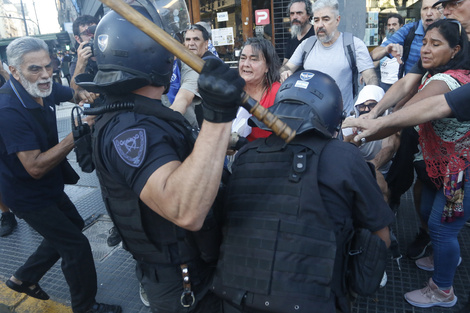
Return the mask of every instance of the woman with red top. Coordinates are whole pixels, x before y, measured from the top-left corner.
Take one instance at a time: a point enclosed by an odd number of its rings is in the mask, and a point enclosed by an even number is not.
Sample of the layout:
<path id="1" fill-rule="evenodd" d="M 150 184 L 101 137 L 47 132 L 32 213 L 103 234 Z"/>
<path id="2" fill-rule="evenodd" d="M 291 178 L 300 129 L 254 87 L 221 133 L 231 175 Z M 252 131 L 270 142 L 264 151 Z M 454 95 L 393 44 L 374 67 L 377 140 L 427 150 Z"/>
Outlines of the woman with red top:
<path id="1" fill-rule="evenodd" d="M 279 80 L 280 78 L 279 69 L 281 65 L 280 61 L 274 48 L 270 41 L 262 38 L 249 38 L 245 43 L 242 48 L 239 61 L 239 73 L 246 83 L 244 90 L 248 95 L 259 102 L 261 106 L 268 108 L 273 105 L 276 94 L 280 86 Z M 254 126 L 247 137 L 248 141 L 252 141 L 258 138 L 264 138 L 269 136 L 272 132 L 262 130 Z M 246 112 L 239 112 L 239 115 L 246 116 L 250 114 Z M 244 110 L 242 107 L 240 110 Z"/>
<path id="2" fill-rule="evenodd" d="M 470 122 L 461 122 L 454 118 L 445 118 L 419 125 L 419 141 L 428 176 L 433 180 L 438 190 L 432 190 L 424 184 L 423 188 L 421 206 L 421 216 L 427 221 L 433 249 L 433 254 L 417 260 L 416 264 L 419 268 L 433 273 L 425 288 L 412 291 L 405 294 L 405 299 L 414 306 L 425 308 L 434 306 L 453 307 L 457 301 L 452 285 L 456 269 L 461 260 L 459 243 L 457 237 L 459 232 L 465 223 L 470 217 L 470 186 L 469 176 L 470 172 Z M 421 66 L 428 71 L 424 77 L 418 93 L 407 104 L 438 94 L 443 94 L 470 82 L 469 46 L 466 33 L 457 20 L 446 19 L 437 21 L 429 26 L 424 37 L 421 52 Z"/>

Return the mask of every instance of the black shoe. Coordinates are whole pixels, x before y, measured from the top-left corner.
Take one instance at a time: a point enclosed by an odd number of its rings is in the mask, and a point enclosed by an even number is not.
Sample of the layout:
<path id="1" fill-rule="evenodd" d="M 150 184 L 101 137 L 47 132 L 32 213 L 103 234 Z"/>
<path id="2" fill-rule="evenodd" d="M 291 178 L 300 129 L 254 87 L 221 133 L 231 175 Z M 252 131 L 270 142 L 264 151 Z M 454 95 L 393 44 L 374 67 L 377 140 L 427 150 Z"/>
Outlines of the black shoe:
<path id="1" fill-rule="evenodd" d="M 120 235 L 116 228 L 117 227 L 113 227 L 109 230 L 109 234 L 110 234 L 107 239 L 107 244 L 110 248 L 111 247 L 118 245 L 121 241 L 122 240 Z"/>
<path id="2" fill-rule="evenodd" d="M 50 298 L 48 294 L 36 283 L 36 284 L 32 283 L 24 282 L 20 285 L 15 283 L 10 279 L 6 281 L 6 286 L 7 286 L 11 289 L 17 292 L 24 293 L 32 297 L 42 300 L 47 300 Z M 34 285 L 34 288 L 29 288 Z"/>
<path id="3" fill-rule="evenodd" d="M 121 306 L 117 305 L 112 305 L 100 303 L 96 303 L 92 305 L 92 307 L 87 310 L 86 313 L 120 313 L 123 311 L 122 310 Z"/>
<path id="4" fill-rule="evenodd" d="M 431 244 L 430 237 L 428 233 L 422 228 L 420 228 L 419 232 L 416 236 L 415 240 L 408 246 L 407 251 L 407 255 L 410 259 L 415 260 L 420 258 L 424 256 L 426 252 L 426 250 Z"/>
<path id="5" fill-rule="evenodd" d="M 17 222 L 13 213 L 11 212 L 6 212 L 1 214 L 0 223 L 0 237 L 3 237 L 8 235 L 12 233 L 14 229 L 17 225 Z"/>

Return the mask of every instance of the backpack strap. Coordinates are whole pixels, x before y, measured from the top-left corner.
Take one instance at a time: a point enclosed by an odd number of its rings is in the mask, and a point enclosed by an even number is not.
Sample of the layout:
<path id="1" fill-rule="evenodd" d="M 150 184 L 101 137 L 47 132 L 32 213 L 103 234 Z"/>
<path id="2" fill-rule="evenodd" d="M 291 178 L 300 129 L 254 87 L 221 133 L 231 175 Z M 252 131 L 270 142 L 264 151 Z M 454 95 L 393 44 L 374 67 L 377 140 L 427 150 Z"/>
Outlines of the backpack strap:
<path id="1" fill-rule="evenodd" d="M 418 27 L 419 23 L 419 21 L 414 23 L 413 27 L 411 27 L 406 37 L 404 42 L 403 49 L 402 63 L 399 68 L 398 77 L 398 79 L 402 78 L 404 74 L 405 64 L 409 56 L 410 51 L 411 49 L 411 45 L 413 41 L 415 36 L 415 32 Z"/>
<path id="2" fill-rule="evenodd" d="M 343 35 L 343 45 L 346 57 L 348 61 L 350 67 L 352 71 L 353 97 L 357 96 L 358 90 L 358 75 L 359 75 L 357 67 L 354 39 L 352 33 L 344 32 Z M 304 66 L 305 61 L 308 56 L 317 42 L 317 36 L 312 36 L 307 39 L 302 51 L 302 66 Z"/>
<path id="3" fill-rule="evenodd" d="M 343 32 L 343 45 L 347 60 L 352 71 L 352 77 L 353 95 L 353 99 L 358 94 L 358 90 L 359 86 L 358 81 L 358 74 L 359 76 L 357 65 L 355 49 L 354 40 L 353 34 L 348 32 Z"/>
<path id="4" fill-rule="evenodd" d="M 304 66 L 305 61 L 307 57 L 310 53 L 317 41 L 317 38 L 314 34 L 314 36 L 312 36 L 307 39 L 302 51 L 302 66 Z"/>

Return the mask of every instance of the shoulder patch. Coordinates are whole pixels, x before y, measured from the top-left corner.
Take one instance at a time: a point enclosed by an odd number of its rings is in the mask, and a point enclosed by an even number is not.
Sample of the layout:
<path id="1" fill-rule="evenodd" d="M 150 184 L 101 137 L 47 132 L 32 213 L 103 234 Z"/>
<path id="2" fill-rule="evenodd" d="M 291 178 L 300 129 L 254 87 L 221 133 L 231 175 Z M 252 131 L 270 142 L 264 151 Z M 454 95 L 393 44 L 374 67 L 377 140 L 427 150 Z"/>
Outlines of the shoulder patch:
<path id="1" fill-rule="evenodd" d="M 113 139 L 114 146 L 120 157 L 124 162 L 133 167 L 139 167 L 142 163 L 145 158 L 146 153 L 147 143 L 146 133 L 145 129 L 136 128 L 127 130 L 121 133 Z"/>

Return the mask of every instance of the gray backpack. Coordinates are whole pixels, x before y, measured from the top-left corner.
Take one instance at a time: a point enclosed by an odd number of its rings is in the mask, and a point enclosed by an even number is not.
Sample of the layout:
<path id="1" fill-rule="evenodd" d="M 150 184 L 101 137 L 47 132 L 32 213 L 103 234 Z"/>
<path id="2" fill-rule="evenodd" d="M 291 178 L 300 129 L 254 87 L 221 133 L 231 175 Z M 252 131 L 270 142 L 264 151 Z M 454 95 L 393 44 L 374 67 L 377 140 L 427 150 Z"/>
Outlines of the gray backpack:
<path id="1" fill-rule="evenodd" d="M 358 83 L 358 71 L 357 67 L 355 49 L 353 35 L 348 32 L 343 32 L 343 45 L 346 57 L 352 71 L 353 98 L 355 98 L 358 93 L 359 84 Z M 306 59 L 309 54 L 313 48 L 317 41 L 317 36 L 312 36 L 307 39 L 302 52 L 302 65 L 304 65 Z"/>

